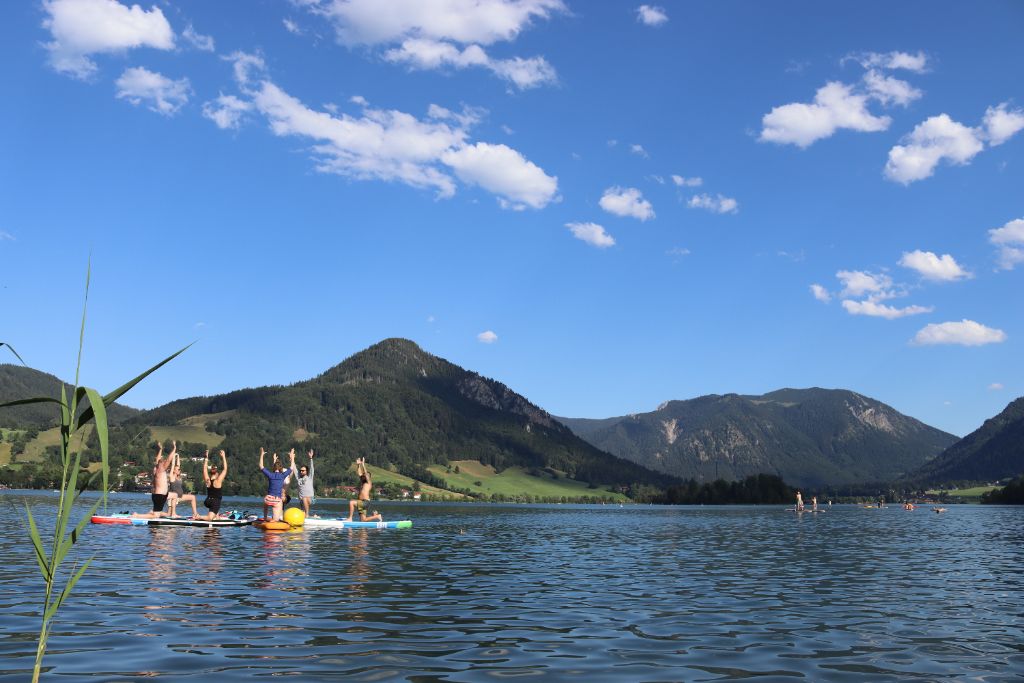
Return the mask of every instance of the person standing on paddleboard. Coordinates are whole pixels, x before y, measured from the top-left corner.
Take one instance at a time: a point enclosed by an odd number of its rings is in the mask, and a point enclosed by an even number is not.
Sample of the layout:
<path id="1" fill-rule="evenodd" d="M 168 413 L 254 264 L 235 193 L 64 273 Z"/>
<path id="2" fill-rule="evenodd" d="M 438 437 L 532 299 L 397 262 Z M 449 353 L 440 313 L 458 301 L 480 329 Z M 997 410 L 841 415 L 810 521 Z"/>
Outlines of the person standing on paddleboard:
<path id="1" fill-rule="evenodd" d="M 134 513 L 132 517 L 147 518 L 156 518 L 168 516 L 163 510 L 168 497 L 169 483 L 168 472 L 176 454 L 176 441 L 172 441 L 172 451 L 166 459 L 163 458 L 163 442 L 158 442 L 158 449 L 153 469 L 153 480 L 151 497 L 152 509 L 149 513 Z"/>
<path id="2" fill-rule="evenodd" d="M 283 518 L 282 492 L 285 481 L 295 470 L 295 453 L 293 448 L 290 452 L 290 467 L 283 470 L 281 462 L 275 459 L 273 471 L 267 469 L 264 465 L 265 450 L 261 447 L 260 451 L 259 468 L 268 481 L 268 492 L 264 499 L 264 518 L 267 518 L 268 507 L 273 509 L 272 521 L 279 521 Z"/>
<path id="3" fill-rule="evenodd" d="M 346 521 L 353 521 L 354 512 L 358 509 L 360 517 L 360 521 L 366 522 L 371 521 L 384 521 L 379 512 L 375 511 L 371 514 L 368 514 L 368 504 L 370 501 L 370 494 L 372 490 L 372 482 L 369 471 L 365 463 L 365 458 L 360 458 L 356 460 L 356 470 L 360 480 L 357 500 L 349 500 L 349 515 Z"/>
<path id="4" fill-rule="evenodd" d="M 314 494 L 313 475 L 314 477 L 313 466 L 314 451 L 311 448 L 308 452 L 309 463 L 308 470 L 306 466 L 299 466 L 296 482 L 298 487 L 298 494 L 300 498 L 305 515 L 308 516 L 310 512 L 310 508 Z"/>
<path id="5" fill-rule="evenodd" d="M 796 495 L 796 500 L 795 509 L 798 511 L 804 511 L 804 504 L 801 492 L 797 490 Z"/>
<path id="6" fill-rule="evenodd" d="M 207 496 L 203 504 L 209 511 L 202 519 L 212 520 L 217 518 L 222 504 L 222 487 L 228 471 L 228 467 L 225 450 L 220 450 L 222 464 L 220 469 L 215 465 L 209 465 L 209 450 L 204 453 L 204 480 L 207 491 Z"/>

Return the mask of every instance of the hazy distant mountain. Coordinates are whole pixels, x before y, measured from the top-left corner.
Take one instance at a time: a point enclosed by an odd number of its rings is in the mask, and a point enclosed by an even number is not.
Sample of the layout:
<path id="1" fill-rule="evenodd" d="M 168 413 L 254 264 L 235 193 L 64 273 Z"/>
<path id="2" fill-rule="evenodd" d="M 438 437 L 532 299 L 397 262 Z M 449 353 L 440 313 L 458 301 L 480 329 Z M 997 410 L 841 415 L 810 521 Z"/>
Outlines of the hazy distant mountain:
<path id="1" fill-rule="evenodd" d="M 322 470 L 342 470 L 361 455 L 378 467 L 394 466 L 399 472 L 423 480 L 424 466 L 458 460 L 477 460 L 501 470 L 509 467 L 546 468 L 564 473 L 570 478 L 595 484 L 646 484 L 665 487 L 672 479 L 606 453 L 583 440 L 544 411 L 506 386 L 425 352 L 414 343 L 403 339 L 387 339 L 353 356 L 316 378 L 291 385 L 245 389 L 223 395 L 179 400 L 139 415 L 133 422 L 142 425 L 172 425 L 190 416 L 217 414 L 206 426 L 226 436 L 220 447 L 251 459 L 261 446 L 285 451 L 291 443 L 301 452 L 310 447 L 323 454 Z M 245 475 L 258 476 L 247 460 Z"/>
<path id="2" fill-rule="evenodd" d="M 10 364 L 0 364 L 0 402 L 4 402 L 40 396 L 59 398 L 61 382 L 57 377 L 43 372 L 22 366 Z M 57 404 L 39 403 L 0 409 L 0 426 L 16 428 L 48 428 L 57 424 L 59 417 Z M 116 424 L 138 413 L 137 409 L 132 408 L 115 403 L 107 408 L 109 421 Z M 101 393 L 117 387 L 97 388 Z M 71 387 L 65 383 L 65 387 L 70 391 Z"/>
<path id="3" fill-rule="evenodd" d="M 707 480 L 719 478 L 738 479 L 757 473 L 778 474 L 788 483 L 805 487 L 891 480 L 917 468 L 956 441 L 956 437 L 915 420 L 882 403 L 850 391 L 815 389 L 782 389 L 762 396 L 710 395 L 690 400 L 666 402 L 654 412 L 603 419 L 558 418 L 576 433 L 599 448 L 642 465 L 680 477 Z"/>
<path id="4" fill-rule="evenodd" d="M 972 480 L 992 481 L 1024 474 L 1024 396 L 1012 401 L 999 415 L 988 420 L 978 429 L 954 444 L 933 460 L 908 476 L 908 480 L 929 483 L 939 483 Z"/>

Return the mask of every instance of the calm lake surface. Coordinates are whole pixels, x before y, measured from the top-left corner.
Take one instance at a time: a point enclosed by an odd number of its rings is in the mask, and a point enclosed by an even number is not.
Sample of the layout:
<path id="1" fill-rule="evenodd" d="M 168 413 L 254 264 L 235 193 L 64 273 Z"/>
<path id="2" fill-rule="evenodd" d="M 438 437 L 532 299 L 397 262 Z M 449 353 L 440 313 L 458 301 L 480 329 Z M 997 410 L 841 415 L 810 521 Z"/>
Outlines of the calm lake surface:
<path id="1" fill-rule="evenodd" d="M 379 505 L 386 519 L 413 519 L 412 530 L 312 530 L 271 534 L 251 528 L 222 529 L 160 528 L 90 525 L 79 545 L 81 558 L 95 555 L 94 563 L 58 616 L 45 663 L 49 679 L 119 681 L 161 676 L 169 680 L 233 681 L 282 675 L 307 680 L 390 681 L 584 680 L 593 681 L 707 681 L 736 679 L 834 681 L 1020 681 L 1024 676 L 1024 508 L 952 505 L 947 513 L 833 506 L 827 513 L 798 515 L 778 507 L 527 506 L 388 504 Z M 0 681 L 25 681 L 33 663 L 41 582 L 22 527 L 26 502 L 51 530 L 56 498 L 53 493 L 1 492 L 0 505 L 9 523 L 0 529 L 0 549 L 6 565 L 0 590 Z M 149 496 L 114 495 L 109 509 L 145 510 Z M 341 501 L 319 501 L 319 512 L 341 512 Z M 226 506 L 256 510 L 257 502 L 226 500 Z"/>

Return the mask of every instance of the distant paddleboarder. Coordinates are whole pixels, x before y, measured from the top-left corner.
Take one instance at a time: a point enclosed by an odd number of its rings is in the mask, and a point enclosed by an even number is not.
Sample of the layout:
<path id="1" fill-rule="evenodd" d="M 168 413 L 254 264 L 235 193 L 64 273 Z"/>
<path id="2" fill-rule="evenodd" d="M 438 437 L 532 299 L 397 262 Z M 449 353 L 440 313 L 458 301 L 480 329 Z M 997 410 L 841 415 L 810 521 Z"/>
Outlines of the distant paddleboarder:
<path id="1" fill-rule="evenodd" d="M 795 510 L 799 511 L 803 511 L 805 506 L 803 500 L 801 492 L 798 490 L 796 493 L 796 497 Z"/>
<path id="2" fill-rule="evenodd" d="M 368 514 L 368 505 L 370 501 L 370 494 L 372 490 L 372 482 L 369 471 L 365 463 L 365 458 L 360 458 L 355 461 L 356 467 L 356 471 L 359 476 L 360 480 L 357 498 L 349 501 L 349 515 L 346 521 L 353 521 L 353 517 L 356 510 L 358 510 L 360 517 L 360 521 L 384 521 L 379 512 L 375 511 L 371 514 Z"/>

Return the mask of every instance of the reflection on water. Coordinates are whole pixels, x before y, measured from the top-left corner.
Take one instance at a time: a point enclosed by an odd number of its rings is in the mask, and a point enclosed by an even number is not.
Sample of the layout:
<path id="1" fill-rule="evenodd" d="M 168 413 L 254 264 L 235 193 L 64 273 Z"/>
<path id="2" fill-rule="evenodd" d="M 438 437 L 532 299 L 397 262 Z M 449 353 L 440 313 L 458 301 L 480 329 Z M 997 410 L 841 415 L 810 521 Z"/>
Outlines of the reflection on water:
<path id="1" fill-rule="evenodd" d="M 269 534 L 251 528 L 209 529 L 92 526 L 80 542 L 82 557 L 95 554 L 94 563 L 55 623 L 47 664 L 56 675 L 103 680 L 143 678 L 245 680 L 262 675 L 299 675 L 302 679 L 468 681 L 521 677 L 620 681 L 721 680 L 757 676 L 775 680 L 897 681 L 918 680 L 1020 681 L 1024 674 L 1021 598 L 1024 582 L 1024 513 L 1022 509 L 958 506 L 943 515 L 898 509 L 870 510 L 835 506 L 825 514 L 797 515 L 774 508 L 527 507 L 410 505 L 385 508 L 383 513 L 415 519 L 413 530 L 313 530 Z M 24 680 L 34 654 L 39 575 L 19 527 L 0 529 L 0 549 L 8 564 L 0 597 L 0 680 Z M 52 494 L 6 493 L 0 505 L 13 520 L 27 499 L 41 517 L 53 512 Z M 114 508 L 134 505 L 134 497 L 116 497 Z"/>

